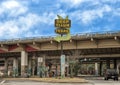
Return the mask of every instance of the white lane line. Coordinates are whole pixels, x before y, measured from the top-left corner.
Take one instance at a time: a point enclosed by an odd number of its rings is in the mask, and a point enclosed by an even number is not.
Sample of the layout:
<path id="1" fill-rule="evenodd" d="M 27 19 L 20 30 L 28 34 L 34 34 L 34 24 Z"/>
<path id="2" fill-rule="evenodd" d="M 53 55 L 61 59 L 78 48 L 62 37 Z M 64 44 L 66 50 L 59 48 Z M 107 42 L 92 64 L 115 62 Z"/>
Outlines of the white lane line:
<path id="1" fill-rule="evenodd" d="M 0 85 L 1 85 L 7 80 L 3 80 L 1 83 L 0 81 Z"/>

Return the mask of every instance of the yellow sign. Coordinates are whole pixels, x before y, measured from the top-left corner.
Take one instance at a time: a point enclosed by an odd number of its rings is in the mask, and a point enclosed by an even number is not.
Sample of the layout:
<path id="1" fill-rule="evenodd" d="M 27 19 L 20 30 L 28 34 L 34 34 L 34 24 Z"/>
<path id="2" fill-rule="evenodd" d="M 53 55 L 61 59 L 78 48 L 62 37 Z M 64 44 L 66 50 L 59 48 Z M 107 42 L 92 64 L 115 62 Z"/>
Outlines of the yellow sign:
<path id="1" fill-rule="evenodd" d="M 57 34 L 61 34 L 53 38 L 55 39 L 55 40 L 59 42 L 62 41 L 66 41 L 70 39 L 71 38 L 70 31 L 71 24 L 71 20 L 68 19 L 68 17 L 67 15 L 65 19 L 64 20 L 61 16 L 57 15 L 58 17 L 58 19 L 55 19 L 55 27 L 56 27 L 55 31 Z M 65 36 L 60 36 L 63 35 Z"/>
<path id="2" fill-rule="evenodd" d="M 71 26 L 71 20 L 65 19 L 55 19 L 55 27 L 58 28 L 70 28 Z"/>
<path id="3" fill-rule="evenodd" d="M 69 33 L 69 29 L 61 29 L 59 28 L 55 30 L 56 33 L 61 34 L 68 34 Z"/>

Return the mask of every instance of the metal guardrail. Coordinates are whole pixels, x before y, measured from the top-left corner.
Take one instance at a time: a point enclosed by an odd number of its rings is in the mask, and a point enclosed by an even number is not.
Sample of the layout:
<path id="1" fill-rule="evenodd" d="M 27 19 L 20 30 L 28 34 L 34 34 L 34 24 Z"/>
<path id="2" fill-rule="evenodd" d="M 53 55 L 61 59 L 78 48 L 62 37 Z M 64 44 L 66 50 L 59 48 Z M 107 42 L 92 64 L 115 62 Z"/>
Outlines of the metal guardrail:
<path id="1" fill-rule="evenodd" d="M 111 36 L 120 36 L 120 30 L 118 31 L 109 31 L 105 32 L 107 31 L 97 32 L 83 33 L 72 34 L 72 37 L 87 38 L 92 37 L 98 37 Z M 9 39 L 2 39 L 1 38 L 0 43 L 6 43 L 4 42 L 8 43 L 10 42 L 14 42 L 19 41 L 17 42 L 23 41 L 27 41 L 34 40 L 32 41 L 41 40 L 46 39 L 44 40 L 48 39 L 52 39 L 57 35 L 51 36 L 53 35 L 49 36 L 45 36 L 31 37 L 25 37 L 21 38 Z"/>
<path id="2" fill-rule="evenodd" d="M 96 32 L 84 33 L 80 33 L 73 35 L 76 37 L 84 38 L 93 37 L 98 37 L 111 36 L 120 36 L 120 31 L 110 31 L 104 32 L 105 31 L 101 32 Z"/>

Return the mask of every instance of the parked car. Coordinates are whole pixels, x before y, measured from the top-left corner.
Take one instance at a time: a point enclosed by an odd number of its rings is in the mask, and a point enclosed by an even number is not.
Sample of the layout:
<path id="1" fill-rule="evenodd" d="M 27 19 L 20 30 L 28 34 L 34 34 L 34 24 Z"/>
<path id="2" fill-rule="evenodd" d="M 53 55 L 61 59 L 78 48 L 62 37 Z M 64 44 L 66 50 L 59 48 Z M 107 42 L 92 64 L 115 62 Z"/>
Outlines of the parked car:
<path id="1" fill-rule="evenodd" d="M 107 69 L 105 73 L 104 78 L 106 80 L 111 79 L 118 80 L 118 72 L 114 69 Z"/>

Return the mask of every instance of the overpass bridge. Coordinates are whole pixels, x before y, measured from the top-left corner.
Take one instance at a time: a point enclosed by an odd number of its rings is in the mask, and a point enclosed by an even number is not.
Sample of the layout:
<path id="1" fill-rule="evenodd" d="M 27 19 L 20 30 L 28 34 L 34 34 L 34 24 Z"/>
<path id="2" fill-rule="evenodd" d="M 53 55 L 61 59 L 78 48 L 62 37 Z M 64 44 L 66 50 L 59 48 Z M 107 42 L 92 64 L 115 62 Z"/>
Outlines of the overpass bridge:
<path id="1" fill-rule="evenodd" d="M 72 35 L 71 39 L 67 41 L 63 41 L 63 53 L 67 56 L 66 58 L 67 62 L 69 60 L 78 60 L 80 61 L 81 69 L 88 72 L 82 72 L 80 71 L 81 74 L 92 74 L 101 75 L 103 74 L 105 69 L 112 68 L 114 68 L 118 70 L 119 72 L 120 66 L 120 31 L 115 31 L 117 32 L 110 32 L 94 33 L 90 33 L 78 34 Z M 61 47 L 60 43 L 59 43 L 54 40 L 54 36 L 50 37 L 48 36 L 46 37 L 38 37 L 18 39 L 5 40 L 1 40 L 0 43 L 0 66 L 1 66 L 0 70 L 2 70 L 9 71 L 7 70 L 13 71 L 13 68 L 17 68 L 17 69 L 21 75 L 25 73 L 27 67 L 27 69 L 32 69 L 31 71 L 32 73 L 30 74 L 35 75 L 37 72 L 37 70 L 36 70 L 39 64 L 38 62 L 38 58 L 41 57 L 43 58 L 43 65 L 53 65 L 53 70 L 56 64 L 57 65 L 59 66 L 56 68 L 60 69 L 60 63 Z"/>

